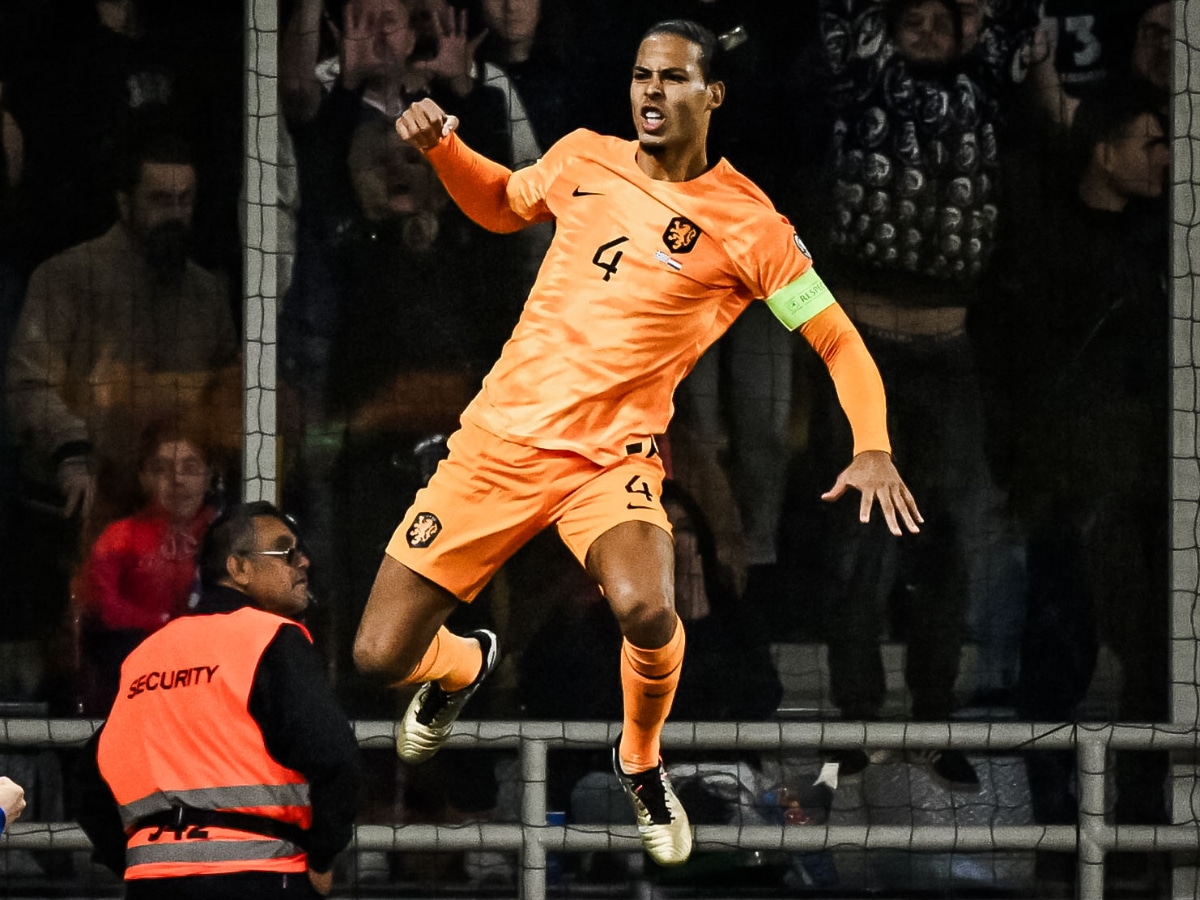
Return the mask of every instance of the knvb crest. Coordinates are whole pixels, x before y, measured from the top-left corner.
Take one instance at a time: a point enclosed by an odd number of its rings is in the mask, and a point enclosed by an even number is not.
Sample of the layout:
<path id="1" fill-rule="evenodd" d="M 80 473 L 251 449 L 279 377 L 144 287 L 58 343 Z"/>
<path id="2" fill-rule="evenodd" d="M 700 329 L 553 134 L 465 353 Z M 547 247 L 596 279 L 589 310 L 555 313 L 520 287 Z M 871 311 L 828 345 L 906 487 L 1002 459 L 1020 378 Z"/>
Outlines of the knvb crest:
<path id="1" fill-rule="evenodd" d="M 702 232 L 700 228 L 685 217 L 675 216 L 670 222 L 662 236 L 663 241 L 670 251 L 674 253 L 687 253 L 692 249 Z"/>
<path id="2" fill-rule="evenodd" d="M 440 521 L 433 513 L 421 512 L 416 515 L 407 533 L 407 540 L 411 548 L 423 548 L 429 546 L 443 528 Z"/>

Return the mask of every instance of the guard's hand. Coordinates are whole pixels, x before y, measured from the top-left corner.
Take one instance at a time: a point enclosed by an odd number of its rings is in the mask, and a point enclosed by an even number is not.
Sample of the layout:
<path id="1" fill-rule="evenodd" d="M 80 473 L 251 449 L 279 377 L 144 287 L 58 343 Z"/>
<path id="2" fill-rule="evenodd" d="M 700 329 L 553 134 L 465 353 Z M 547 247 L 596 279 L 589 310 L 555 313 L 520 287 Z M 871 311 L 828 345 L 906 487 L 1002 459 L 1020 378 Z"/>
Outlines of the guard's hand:
<path id="1" fill-rule="evenodd" d="M 873 505 L 878 502 L 891 532 L 897 536 L 904 534 L 899 523 L 900 518 L 909 532 L 919 533 L 919 525 L 923 520 L 914 498 L 897 471 L 889 453 L 879 450 L 861 452 L 854 457 L 849 466 L 839 474 L 833 487 L 821 496 L 822 501 L 833 502 L 840 498 L 850 486 L 861 492 L 859 519 L 863 523 L 868 523 Z"/>
<path id="2" fill-rule="evenodd" d="M 316 891 L 323 896 L 327 896 L 332 889 L 333 875 L 333 870 L 323 873 L 318 873 L 309 868 L 307 873 L 310 881 Z"/>
<path id="3" fill-rule="evenodd" d="M 26 805 L 24 789 L 19 785 L 6 776 L 0 776 L 0 807 L 4 812 L 9 824 L 19 818 Z"/>
<path id="4" fill-rule="evenodd" d="M 84 456 L 75 456 L 63 460 L 59 465 L 57 471 L 58 486 L 65 498 L 64 517 L 69 519 L 78 511 L 82 518 L 87 518 L 92 508 L 95 491 L 95 478 L 88 458 Z"/>
<path id="5" fill-rule="evenodd" d="M 401 138 L 424 153 L 433 148 L 456 128 L 458 123 L 457 117 L 446 114 L 437 103 L 426 97 L 410 105 L 396 121 L 395 128 Z"/>

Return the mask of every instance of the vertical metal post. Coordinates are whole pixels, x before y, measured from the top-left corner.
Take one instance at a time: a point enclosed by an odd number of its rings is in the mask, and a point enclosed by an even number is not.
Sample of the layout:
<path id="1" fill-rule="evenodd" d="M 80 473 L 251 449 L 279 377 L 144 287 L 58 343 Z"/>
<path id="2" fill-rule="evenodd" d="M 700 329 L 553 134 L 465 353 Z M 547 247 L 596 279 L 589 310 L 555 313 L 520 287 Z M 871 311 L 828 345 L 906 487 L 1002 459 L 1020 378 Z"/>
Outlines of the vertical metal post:
<path id="1" fill-rule="evenodd" d="M 248 0 L 246 5 L 245 138 L 244 216 L 243 351 L 243 500 L 277 500 L 276 343 L 277 291 L 276 287 L 278 175 L 278 116 L 277 75 L 278 3 L 274 0 Z"/>
<path id="2" fill-rule="evenodd" d="M 524 900 L 542 900 L 546 895 L 546 854 L 544 845 L 537 835 L 546 828 L 548 755 L 548 747 L 544 741 L 528 739 L 521 742 L 519 752 L 523 787 L 522 792 L 521 817 L 525 836 L 522 847 L 522 860 L 521 895 Z"/>
<path id="3" fill-rule="evenodd" d="M 1079 897 L 1103 897 L 1106 836 L 1109 829 L 1105 821 L 1105 789 L 1107 762 L 1106 738 L 1095 731 L 1080 727 L 1076 730 L 1077 744 L 1076 756 L 1079 787 L 1079 818 L 1078 875 Z"/>

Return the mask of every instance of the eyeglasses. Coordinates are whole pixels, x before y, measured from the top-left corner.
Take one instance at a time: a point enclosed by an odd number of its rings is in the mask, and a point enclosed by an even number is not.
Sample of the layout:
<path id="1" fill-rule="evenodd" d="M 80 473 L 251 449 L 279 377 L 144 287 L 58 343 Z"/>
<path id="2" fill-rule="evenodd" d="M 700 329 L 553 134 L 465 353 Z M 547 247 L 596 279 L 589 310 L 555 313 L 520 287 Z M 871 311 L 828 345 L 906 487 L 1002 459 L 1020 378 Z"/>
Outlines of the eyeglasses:
<path id="1" fill-rule="evenodd" d="M 207 474 L 207 468 L 205 464 L 196 460 L 185 460 L 178 463 L 174 460 L 154 459 L 147 464 L 146 470 L 152 475 L 158 477 L 165 477 L 177 475 L 185 477 L 201 477 Z"/>
<path id="2" fill-rule="evenodd" d="M 298 545 L 282 550 L 258 550 L 244 551 L 242 555 L 256 555 L 276 557 L 282 558 L 288 566 L 295 567 L 298 563 L 301 557 L 305 556 L 304 552 Z"/>

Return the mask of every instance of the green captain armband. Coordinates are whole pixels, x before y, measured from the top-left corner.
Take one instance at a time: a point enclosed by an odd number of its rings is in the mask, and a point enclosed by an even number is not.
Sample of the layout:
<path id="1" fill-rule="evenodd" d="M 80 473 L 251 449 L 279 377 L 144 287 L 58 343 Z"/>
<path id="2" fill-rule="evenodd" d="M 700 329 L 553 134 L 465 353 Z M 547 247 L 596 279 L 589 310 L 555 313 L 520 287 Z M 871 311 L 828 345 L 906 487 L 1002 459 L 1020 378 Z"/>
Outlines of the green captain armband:
<path id="1" fill-rule="evenodd" d="M 834 303 L 835 299 L 825 284 L 811 266 L 803 275 L 780 289 L 766 299 L 766 303 L 778 319 L 790 330 L 794 330 Z"/>

